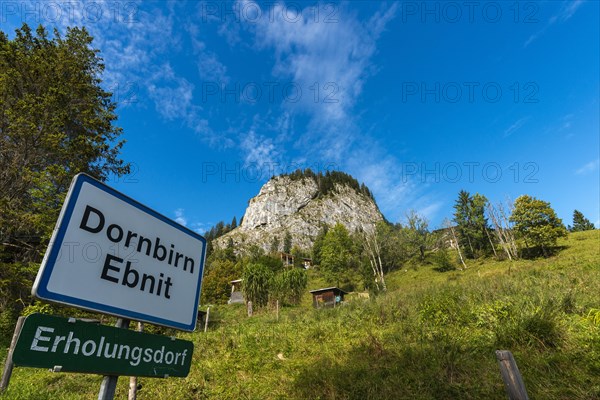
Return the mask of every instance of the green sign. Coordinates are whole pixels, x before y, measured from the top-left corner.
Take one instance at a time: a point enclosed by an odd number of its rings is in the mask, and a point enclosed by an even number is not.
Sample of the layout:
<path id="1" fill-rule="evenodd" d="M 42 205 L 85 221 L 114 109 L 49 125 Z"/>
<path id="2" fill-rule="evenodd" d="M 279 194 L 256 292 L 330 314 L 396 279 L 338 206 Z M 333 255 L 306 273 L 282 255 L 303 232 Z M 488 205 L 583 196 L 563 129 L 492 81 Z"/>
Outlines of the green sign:
<path id="1" fill-rule="evenodd" d="M 15 365 L 28 367 L 49 368 L 55 371 L 70 372 L 95 373 L 106 375 L 121 375 L 155 377 L 186 377 L 189 372 L 193 350 L 193 342 L 93 323 L 41 314 L 34 314 L 27 317 L 14 350 L 13 361 Z"/>

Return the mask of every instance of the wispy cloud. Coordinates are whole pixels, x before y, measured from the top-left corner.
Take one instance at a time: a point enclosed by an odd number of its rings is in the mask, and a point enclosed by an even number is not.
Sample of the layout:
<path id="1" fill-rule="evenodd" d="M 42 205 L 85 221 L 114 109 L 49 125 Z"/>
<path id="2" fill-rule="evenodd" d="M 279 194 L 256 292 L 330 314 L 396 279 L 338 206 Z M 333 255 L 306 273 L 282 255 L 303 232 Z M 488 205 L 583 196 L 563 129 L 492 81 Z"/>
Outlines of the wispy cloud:
<path id="1" fill-rule="evenodd" d="M 217 137 L 210 127 L 208 120 L 204 117 L 203 108 L 195 104 L 193 92 L 195 85 L 186 79 L 176 74 L 169 63 L 165 63 L 158 67 L 154 73 L 147 78 L 147 85 L 146 89 L 149 97 L 153 102 L 157 112 L 167 121 L 179 121 L 185 126 L 201 136 L 209 142 L 214 144 L 218 143 L 222 146 L 226 147 L 232 145 L 225 138 Z"/>
<path id="2" fill-rule="evenodd" d="M 409 171 L 405 170 L 405 165 L 393 155 L 388 154 L 385 148 L 376 142 L 369 143 L 372 139 L 363 139 L 358 147 L 351 151 L 345 166 L 359 181 L 365 181 L 375 196 L 378 204 L 388 219 L 393 222 L 399 221 L 408 209 L 413 209 L 430 219 L 434 217 L 441 206 L 438 201 L 431 196 L 424 194 L 429 185 L 421 180 L 418 174 L 414 175 Z"/>
<path id="3" fill-rule="evenodd" d="M 376 196 L 383 211 L 395 218 L 401 214 L 402 206 L 415 200 L 417 191 L 409 180 L 402 180 L 400 174 L 400 162 L 360 128 L 359 112 L 356 107 L 368 80 L 377 69 L 372 60 L 377 51 L 377 41 L 397 12 L 397 4 L 382 4 L 379 10 L 366 20 L 361 20 L 354 14 L 346 11 L 342 5 L 337 6 L 336 20 L 330 23 L 312 18 L 310 13 L 284 18 L 285 13 L 291 12 L 284 3 L 275 3 L 270 11 L 261 10 L 263 18 L 246 24 L 243 28 L 254 34 L 256 48 L 260 50 L 272 50 L 274 57 L 272 75 L 281 82 L 291 82 L 303 89 L 303 95 L 295 102 L 282 103 L 281 108 L 286 115 L 307 117 L 305 128 L 300 132 L 295 132 L 294 145 L 306 159 L 321 160 L 337 165 L 354 174 L 358 179 L 367 183 Z M 267 162 L 285 157 L 284 141 L 275 141 L 258 133 L 265 131 L 258 126 L 249 131 L 242 142 L 242 148 L 246 153 L 246 161 Z M 248 6 L 250 0 L 242 0 L 237 3 L 247 8 L 260 9 L 258 3 Z M 432 213 L 435 207 L 429 209 Z"/>
<path id="4" fill-rule="evenodd" d="M 598 170 L 600 166 L 600 159 L 596 159 L 587 163 L 576 170 L 575 173 L 577 175 L 585 175 L 594 172 Z"/>
<path id="5" fill-rule="evenodd" d="M 280 155 L 279 151 L 274 143 L 273 139 L 263 135 L 258 134 L 254 130 L 250 130 L 242 141 L 241 144 L 241 149 L 246 155 L 244 160 L 246 165 L 254 164 L 260 166 L 277 164 L 280 159 Z"/>
<path id="6" fill-rule="evenodd" d="M 184 118 L 194 113 L 193 96 L 194 85 L 185 78 L 177 76 L 169 63 L 164 63 L 149 79 L 148 90 L 150 97 L 154 101 L 157 112 L 168 120 L 172 120 Z"/>
<path id="7" fill-rule="evenodd" d="M 376 42 L 386 25 L 396 12 L 396 5 L 381 10 L 366 22 L 362 22 L 341 8 L 336 22 L 317 21 L 306 14 L 293 23 L 283 15 L 288 11 L 282 2 L 274 5 L 271 13 L 264 13 L 264 18 L 254 26 L 256 35 L 256 45 L 260 48 L 273 49 L 276 60 L 272 71 L 274 76 L 280 79 L 288 79 L 303 89 L 303 94 L 297 102 L 290 102 L 285 105 L 294 111 L 307 113 L 312 119 L 312 128 L 323 127 L 319 130 L 329 132 L 336 131 L 338 123 L 352 118 L 352 110 L 371 72 L 371 58 L 376 51 Z M 271 14 L 276 17 L 268 19 Z"/>
<path id="8" fill-rule="evenodd" d="M 533 42 L 543 35 L 550 27 L 557 23 L 563 23 L 570 19 L 584 2 L 581 0 L 568 1 L 563 1 L 560 10 L 556 14 L 549 18 L 547 22 L 541 29 L 529 36 L 529 37 L 522 47 L 526 48 Z"/>
<path id="9" fill-rule="evenodd" d="M 195 57 L 199 75 L 201 81 L 206 82 L 212 82 L 220 84 L 227 84 L 230 80 L 227 72 L 227 68 L 219 59 L 216 53 L 208 49 L 205 41 L 202 40 L 202 31 L 198 25 L 191 23 L 187 25 L 186 30 L 192 43 L 192 49 Z"/>
<path id="10" fill-rule="evenodd" d="M 191 229 L 196 232 L 202 235 L 203 235 L 215 224 L 210 223 L 196 222 L 191 224 Z"/>
<path id="11" fill-rule="evenodd" d="M 200 234 L 203 234 L 209 229 L 213 226 L 213 224 L 200 222 L 190 221 L 188 217 L 185 215 L 185 211 L 183 208 L 179 208 L 174 211 L 175 218 L 175 222 L 188 228 Z"/>
<path id="12" fill-rule="evenodd" d="M 176 222 L 181 225 L 186 226 L 187 226 L 187 219 L 184 214 L 184 209 L 180 208 L 179 208 L 174 211 L 175 217 L 175 222 Z"/>
<path id="13" fill-rule="evenodd" d="M 177 26 L 183 23 L 178 15 L 179 4 L 175 2 L 168 3 L 166 7 L 148 2 L 132 1 L 126 3 L 96 0 L 78 2 L 62 1 L 54 2 L 52 8 L 60 11 L 51 21 L 38 21 L 46 25 L 50 22 L 64 35 L 69 26 L 84 26 L 94 39 L 93 46 L 100 49 L 106 67 L 102 76 L 104 87 L 112 91 L 119 106 L 125 107 L 135 105 L 142 108 L 153 106 L 161 117 L 168 121 L 178 121 L 210 143 L 227 147 L 231 146 L 230 140 L 216 137 L 200 104 L 194 96 L 195 84 L 173 69 L 170 63 L 165 61 L 181 50 L 183 38 Z M 197 27 L 188 23 L 190 28 L 182 31 L 188 34 L 199 75 L 205 79 L 227 82 L 227 69 L 200 39 Z M 23 7 L 39 8 L 39 2 L 23 2 Z"/>
<path id="14" fill-rule="evenodd" d="M 511 136 L 514 132 L 518 131 L 525 123 L 529 118 L 530 117 L 523 117 L 514 122 L 511 126 L 504 130 L 503 135 L 504 138 Z"/>

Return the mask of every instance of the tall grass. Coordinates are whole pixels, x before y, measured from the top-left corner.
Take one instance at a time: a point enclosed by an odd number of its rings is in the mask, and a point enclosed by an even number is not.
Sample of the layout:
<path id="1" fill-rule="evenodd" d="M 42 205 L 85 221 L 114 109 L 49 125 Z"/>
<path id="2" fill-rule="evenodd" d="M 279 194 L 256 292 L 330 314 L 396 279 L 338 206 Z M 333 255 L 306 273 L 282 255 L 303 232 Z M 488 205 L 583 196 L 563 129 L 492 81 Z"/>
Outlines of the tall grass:
<path id="1" fill-rule="evenodd" d="M 248 319 L 244 306 L 211 307 L 212 323 L 208 333 L 179 334 L 183 338 L 194 341 L 195 348 L 191 374 L 185 379 L 140 379 L 143 386 L 138 399 L 506 399 L 494 351 L 498 348 L 513 351 L 531 399 L 600 399 L 600 244 L 598 231 L 573 234 L 560 244 L 565 248 L 551 259 L 514 261 L 509 274 L 508 263 L 489 260 L 471 265 L 464 271 L 437 272 L 433 265 L 398 271 L 388 276 L 389 293 L 369 300 L 356 299 L 340 308 L 313 310 L 307 293 L 301 306 L 284 308 L 277 322 L 274 311 L 266 309 Z M 20 399 L 82 399 L 96 396 L 100 377 L 50 373 L 46 371 L 16 368 L 9 390 L 1 398 Z M 120 378 L 117 397 L 126 398 L 127 378 Z M 318 285 L 318 276 L 312 271 L 309 286 Z"/>

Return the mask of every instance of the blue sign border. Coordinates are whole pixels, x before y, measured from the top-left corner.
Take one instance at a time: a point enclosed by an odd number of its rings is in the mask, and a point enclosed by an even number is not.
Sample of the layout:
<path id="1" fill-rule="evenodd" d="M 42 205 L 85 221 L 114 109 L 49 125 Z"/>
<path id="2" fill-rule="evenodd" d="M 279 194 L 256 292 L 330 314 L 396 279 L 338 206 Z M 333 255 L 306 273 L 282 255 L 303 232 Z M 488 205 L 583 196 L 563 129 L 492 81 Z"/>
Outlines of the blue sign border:
<path id="1" fill-rule="evenodd" d="M 187 331 L 195 331 L 197 319 L 197 311 L 200 295 L 207 246 L 206 239 L 197 233 L 177 223 L 129 197 L 85 174 L 81 173 L 74 177 L 49 246 L 32 291 L 33 295 L 41 299 L 85 309 L 91 311 L 95 311 L 135 320 L 142 321 Z M 199 268 L 199 281 L 197 287 L 192 321 L 190 325 L 124 309 L 56 293 L 48 290 L 47 286 L 54 267 L 58 258 L 64 237 L 84 182 L 93 186 L 164 222 L 176 229 L 202 242 L 203 245 Z"/>

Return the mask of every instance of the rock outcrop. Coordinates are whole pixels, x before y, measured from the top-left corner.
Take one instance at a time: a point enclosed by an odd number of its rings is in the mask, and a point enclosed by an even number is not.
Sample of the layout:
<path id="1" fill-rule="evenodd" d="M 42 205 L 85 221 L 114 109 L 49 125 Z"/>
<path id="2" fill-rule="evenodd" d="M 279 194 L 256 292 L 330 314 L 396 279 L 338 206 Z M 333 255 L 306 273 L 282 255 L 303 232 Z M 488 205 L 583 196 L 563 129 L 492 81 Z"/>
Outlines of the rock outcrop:
<path id="1" fill-rule="evenodd" d="M 319 186 L 319 177 L 313 175 L 300 177 L 280 176 L 270 179 L 261 189 L 258 195 L 251 199 L 240 226 L 214 241 L 217 247 L 224 247 L 232 240 L 236 249 L 242 249 L 252 245 L 257 245 L 268 251 L 274 242 L 279 242 L 279 250 L 283 249 L 284 239 L 289 232 L 292 239 L 292 245 L 304 249 L 310 249 L 323 224 L 331 226 L 339 222 L 351 232 L 360 229 L 367 231 L 372 230 L 377 222 L 382 221 L 383 217 L 366 186 L 358 186 L 357 182 L 347 175 L 342 174 L 353 181 L 354 185 L 342 182 L 330 183 L 328 191 Z"/>

